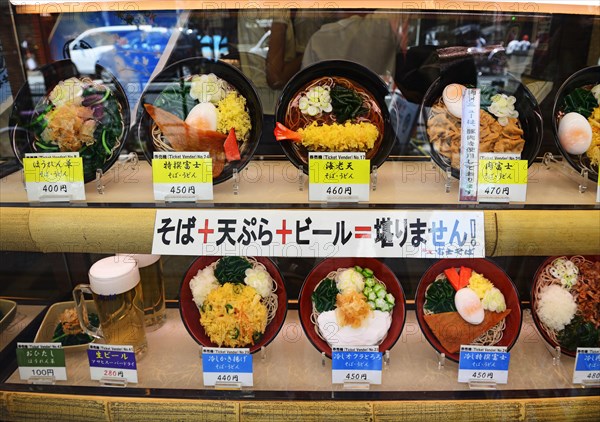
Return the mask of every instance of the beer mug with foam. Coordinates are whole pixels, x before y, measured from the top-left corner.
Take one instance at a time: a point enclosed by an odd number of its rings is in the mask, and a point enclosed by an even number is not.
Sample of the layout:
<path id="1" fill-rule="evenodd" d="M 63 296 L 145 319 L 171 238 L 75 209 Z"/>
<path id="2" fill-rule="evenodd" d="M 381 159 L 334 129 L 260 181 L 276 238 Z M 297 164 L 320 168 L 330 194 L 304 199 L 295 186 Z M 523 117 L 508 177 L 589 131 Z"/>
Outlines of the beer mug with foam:
<path id="1" fill-rule="evenodd" d="M 80 284 L 74 288 L 73 293 L 79 320 L 82 328 L 86 333 L 108 344 L 133 346 L 138 359 L 146 353 L 147 343 L 144 326 L 144 303 L 140 275 L 136 261 L 122 256 L 115 256 L 98 260 L 89 270 L 89 284 Z M 95 327 L 90 324 L 84 298 L 84 293 L 91 294 L 97 309 L 100 327 Z"/>

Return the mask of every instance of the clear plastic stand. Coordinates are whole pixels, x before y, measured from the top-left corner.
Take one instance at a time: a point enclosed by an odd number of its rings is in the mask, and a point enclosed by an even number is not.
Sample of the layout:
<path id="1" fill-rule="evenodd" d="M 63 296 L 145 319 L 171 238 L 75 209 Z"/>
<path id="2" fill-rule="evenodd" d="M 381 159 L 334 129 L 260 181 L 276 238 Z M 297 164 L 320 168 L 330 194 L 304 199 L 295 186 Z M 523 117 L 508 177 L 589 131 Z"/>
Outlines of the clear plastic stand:
<path id="1" fill-rule="evenodd" d="M 558 160 L 554 157 L 552 153 L 547 152 L 544 156 L 542 161 L 547 170 L 555 170 L 566 176 L 574 182 L 578 184 L 578 188 L 580 193 L 586 192 L 588 188 L 589 177 L 589 173 L 587 169 L 582 169 L 580 173 L 570 167 L 568 163 L 564 159 Z"/>
<path id="2" fill-rule="evenodd" d="M 325 367 L 326 363 L 326 356 L 325 352 L 321 352 L 321 361 L 322 367 Z"/>
<path id="3" fill-rule="evenodd" d="M 27 379 L 29 384 L 40 385 L 54 385 L 56 384 L 56 380 L 54 376 L 33 376 Z"/>
<path id="4" fill-rule="evenodd" d="M 365 391 L 370 389 L 370 385 L 372 385 L 367 381 L 354 381 L 348 380 L 350 381 L 344 381 L 342 389 L 346 390 L 361 391 Z"/>
<path id="5" fill-rule="evenodd" d="M 439 166 L 432 160 L 431 161 L 432 167 L 439 170 L 440 173 L 444 181 L 444 187 L 445 193 L 450 193 L 451 188 L 453 183 L 453 179 L 451 170 L 451 166 L 447 166 L 443 168 Z"/>
<path id="6" fill-rule="evenodd" d="M 446 358 L 445 353 L 440 353 L 436 352 L 438 364 L 438 370 L 443 370 L 445 366 L 445 364 Z"/>
<path id="7" fill-rule="evenodd" d="M 388 350 L 386 350 L 383 356 L 383 359 L 384 369 L 389 369 L 389 367 L 391 363 L 390 351 Z"/>
<path id="8" fill-rule="evenodd" d="M 112 387 L 116 387 L 123 388 L 127 387 L 128 382 L 126 378 L 120 377 L 102 377 L 99 381 L 99 382 L 101 386 Z"/>
<path id="9" fill-rule="evenodd" d="M 242 383 L 240 382 L 226 382 L 216 381 L 215 384 L 214 388 L 217 390 L 242 390 Z"/>
<path id="10" fill-rule="evenodd" d="M 496 390 L 497 388 L 497 384 L 495 381 L 491 380 L 469 380 L 468 384 L 470 389 L 473 390 Z"/>
<path id="11" fill-rule="evenodd" d="M 126 170 L 129 167 L 131 167 L 132 173 L 135 174 L 139 161 L 138 155 L 134 152 L 131 152 L 122 159 L 120 158 L 114 166 L 109 170 L 105 172 L 101 169 L 96 169 L 96 176 L 95 181 L 98 194 L 103 195 L 105 192 L 106 186 L 102 179 L 106 176 L 110 174 L 116 174 L 115 180 L 118 180 L 122 171 Z"/>
<path id="12" fill-rule="evenodd" d="M 260 353 L 261 359 L 264 363 L 267 359 L 267 348 L 266 350 L 265 346 L 261 346 Z"/>
<path id="13" fill-rule="evenodd" d="M 300 165 L 298 168 L 298 188 L 300 192 L 304 191 L 304 176 L 303 165 Z"/>
<path id="14" fill-rule="evenodd" d="M 585 388 L 600 388 L 600 380 L 596 379 L 594 380 L 590 380 L 584 379 L 582 382 L 582 387 Z"/>
<path id="15" fill-rule="evenodd" d="M 378 172 L 377 166 L 373 165 L 371 169 L 371 191 L 373 191 L 373 192 L 377 190 L 378 175 L 377 170 Z"/>
<path id="16" fill-rule="evenodd" d="M 233 180 L 232 191 L 234 196 L 240 195 L 239 194 L 239 179 L 240 181 L 239 174 L 237 168 L 234 168 L 233 171 Z"/>
<path id="17" fill-rule="evenodd" d="M 560 364 L 561 358 L 561 350 L 560 346 L 557 346 L 553 347 L 547 344 L 546 343 L 546 347 L 549 353 L 552 357 L 552 362 L 553 366 L 557 366 Z"/>

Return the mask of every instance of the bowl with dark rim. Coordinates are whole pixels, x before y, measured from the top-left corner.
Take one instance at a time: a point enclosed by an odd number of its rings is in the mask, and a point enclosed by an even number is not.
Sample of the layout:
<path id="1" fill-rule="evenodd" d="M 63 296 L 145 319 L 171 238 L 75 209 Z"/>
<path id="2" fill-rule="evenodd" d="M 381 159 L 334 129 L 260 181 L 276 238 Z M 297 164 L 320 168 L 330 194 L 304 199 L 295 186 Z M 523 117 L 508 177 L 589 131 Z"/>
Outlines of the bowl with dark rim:
<path id="1" fill-rule="evenodd" d="M 179 298 L 179 304 L 180 314 L 184 325 L 191 337 L 199 344 L 204 347 L 220 347 L 212 342 L 206 333 L 200 322 L 200 312 L 197 306 L 193 300 L 193 296 L 189 284 L 192 278 L 201 270 L 221 258 L 220 256 L 200 256 L 194 260 L 186 272 L 180 285 Z M 253 353 L 268 345 L 277 335 L 281 328 L 285 320 L 287 312 L 287 295 L 284 282 L 280 272 L 275 263 L 270 259 L 266 257 L 254 257 L 257 261 L 263 264 L 278 287 L 276 293 L 278 300 L 278 306 L 275 317 L 266 327 L 265 331 L 260 339 L 256 344 L 247 346 L 252 354 Z"/>
<path id="2" fill-rule="evenodd" d="M 536 158 L 543 139 L 543 125 L 541 112 L 536 99 L 526 86 L 509 73 L 507 77 L 507 88 L 497 88 L 498 93 L 516 97 L 515 109 L 519 114 L 518 119 L 523 130 L 524 147 L 521 153 L 521 159 L 528 161 L 528 167 L 532 165 Z M 454 73 L 448 73 L 441 76 L 434 81 L 425 94 L 419 112 L 419 126 L 420 137 L 428 142 L 431 146 L 431 156 L 434 161 L 442 170 L 451 166 L 449 159 L 438 152 L 431 143 L 427 131 L 427 124 L 431 108 L 442 96 L 443 91 L 446 86 L 453 83 L 457 83 L 467 86 L 475 86 L 481 88 L 480 82 L 474 82 L 473 78 L 468 75 L 458 75 Z M 460 169 L 451 167 L 451 173 L 454 178 L 460 179 Z"/>
<path id="3" fill-rule="evenodd" d="M 578 172 L 582 172 L 583 169 L 587 169 L 589 178 L 597 182 L 600 169 L 596 166 L 592 166 L 590 160 L 585 154 L 577 155 L 567 153 L 559 141 L 558 132 L 558 127 L 563 114 L 564 102 L 565 97 L 578 88 L 600 84 L 600 66 L 592 66 L 580 70 L 571 75 L 560 87 L 555 97 L 552 113 L 552 130 L 554 139 L 558 149 L 567 162 Z"/>
<path id="4" fill-rule="evenodd" d="M 386 101 L 386 96 L 392 95 L 383 80 L 369 69 L 355 62 L 340 60 L 327 60 L 306 67 L 293 76 L 283 89 L 276 105 L 275 114 L 275 121 L 285 125 L 288 106 L 293 99 L 312 82 L 318 79 L 326 77 L 338 77 L 348 79 L 357 87 L 362 89 L 369 94 L 379 107 L 383 123 L 383 134 L 378 139 L 372 149 L 366 151 L 366 158 L 370 160 L 371 167 L 379 167 L 384 163 L 393 148 L 396 136 L 390 120 L 390 115 Z M 298 168 L 302 167 L 303 172 L 308 174 L 308 150 L 299 143 L 282 139 L 279 143 L 288 159 Z"/>
<path id="5" fill-rule="evenodd" d="M 546 342 L 554 348 L 560 347 L 562 353 L 571 357 L 576 357 L 576 350 L 571 350 L 563 348 L 560 344 L 551 338 L 546 330 L 542 325 L 536 311 L 537 307 L 537 298 L 534 292 L 536 291 L 539 280 L 538 279 L 544 268 L 550 264 L 556 259 L 562 256 L 550 256 L 537 269 L 531 284 L 531 312 L 534 323 L 539 333 Z M 585 255 L 584 258 L 591 261 L 598 262 L 600 261 L 600 255 Z M 574 255 L 563 255 L 568 259 L 572 258 Z"/>
<path id="6" fill-rule="evenodd" d="M 145 157 L 148 162 L 152 163 L 153 153 L 160 150 L 156 149 L 151 134 L 154 122 L 144 107 L 144 104 L 153 104 L 166 89 L 172 89 L 180 94 L 185 109 L 193 107 L 196 100 L 192 99 L 185 91 L 184 84 L 185 79 L 195 75 L 214 74 L 225 81 L 246 99 L 246 109 L 250 116 L 251 128 L 248 139 L 239 145 L 241 160 L 226 163 L 221 174 L 212 180 L 214 185 L 219 184 L 233 177 L 235 170 L 240 171 L 250 162 L 258 146 L 262 132 L 263 118 L 262 105 L 257 93 L 251 81 L 239 70 L 233 66 L 223 61 L 206 59 L 201 57 L 194 57 L 179 61 L 165 68 L 149 82 L 140 99 L 136 113 L 138 138 Z"/>
<path id="7" fill-rule="evenodd" d="M 518 292 L 513 282 L 503 269 L 493 262 L 484 258 L 460 258 L 458 259 L 443 259 L 436 262 L 422 275 L 415 295 L 416 313 L 419 326 L 426 339 L 437 352 L 444 353 L 446 357 L 455 362 L 459 361 L 459 353 L 451 353 L 443 347 L 428 325 L 424 318 L 425 293 L 429 285 L 445 270 L 452 267 L 457 268 L 465 266 L 482 275 L 492 282 L 501 292 L 506 300 L 507 309 L 512 309 L 506 318 L 506 326 L 501 340 L 494 346 L 506 346 L 509 351 L 516 342 L 520 333 L 522 320 L 522 315 Z"/>
<path id="8" fill-rule="evenodd" d="M 387 334 L 379 345 L 379 349 L 382 353 L 392 348 L 400 336 L 406 320 L 406 306 L 403 288 L 392 270 L 380 260 L 373 258 L 328 258 L 323 260 L 314 267 L 307 276 L 301 288 L 299 299 L 299 316 L 304 331 L 310 341 L 319 352 L 324 352 L 330 359 L 332 354 L 331 346 L 317 334 L 315 325 L 310 321 L 313 307 L 311 296 L 318 284 L 331 272 L 341 268 L 351 268 L 357 266 L 371 269 L 378 279 L 385 283 L 387 292 L 392 294 L 395 299 L 395 305 L 392 312 L 392 322 Z"/>
<path id="9" fill-rule="evenodd" d="M 49 106 L 48 97 L 52 90 L 61 82 L 73 77 L 80 78 L 89 78 L 95 83 L 107 87 L 114 96 L 120 117 L 121 122 L 115 122 L 114 136 L 108 138 L 107 145 L 113 148 L 106 149 L 103 145 L 99 134 L 94 136 L 96 140 L 92 146 L 84 146 L 78 150 L 83 161 L 83 170 L 85 183 L 95 180 L 97 169 L 107 172 L 117 160 L 128 136 L 130 124 L 130 113 L 129 104 L 125 91 L 114 75 L 101 65 L 97 64 L 95 74 L 80 73 L 74 63 L 69 60 L 61 60 L 42 66 L 39 70 L 43 76 L 43 81 L 38 84 L 30 85 L 27 81 L 20 89 L 14 101 L 11 114 L 9 119 L 11 144 L 16 157 L 22 163 L 26 153 L 68 152 L 46 150 L 39 146 L 38 135 L 34 126 L 40 122 L 42 112 L 46 111 Z M 103 120 L 109 119 L 110 115 L 105 112 L 101 115 Z"/>

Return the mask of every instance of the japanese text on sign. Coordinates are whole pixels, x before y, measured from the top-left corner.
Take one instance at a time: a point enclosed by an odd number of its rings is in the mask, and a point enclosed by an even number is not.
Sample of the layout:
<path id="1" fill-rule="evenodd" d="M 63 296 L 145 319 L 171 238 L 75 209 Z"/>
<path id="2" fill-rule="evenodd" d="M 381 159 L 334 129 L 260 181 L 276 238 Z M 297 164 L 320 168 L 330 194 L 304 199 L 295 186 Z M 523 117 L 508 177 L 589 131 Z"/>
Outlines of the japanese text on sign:
<path id="1" fill-rule="evenodd" d="M 372 384 L 381 384 L 382 380 L 382 355 L 377 346 L 362 346 L 346 347 L 341 346 L 332 348 L 332 383 L 336 384 L 347 382 L 363 381 Z"/>
<path id="2" fill-rule="evenodd" d="M 209 200 L 213 198 L 212 171 L 212 161 L 208 152 L 181 152 L 177 153 L 161 152 L 154 152 L 152 166 L 155 200 L 160 201 L 164 200 L 177 201 Z"/>
<path id="3" fill-rule="evenodd" d="M 253 386 L 253 360 L 248 348 L 235 349 L 207 348 L 203 348 L 202 353 L 203 379 L 205 386 L 213 386 L 219 383 L 238 383 L 242 386 Z"/>
<path id="4" fill-rule="evenodd" d="M 122 378 L 132 383 L 137 383 L 138 379 L 136 359 L 133 346 L 126 346 L 93 344 L 89 344 L 87 351 L 91 377 L 92 380 L 100 380 L 108 377 L 115 378 Z"/>
<path id="5" fill-rule="evenodd" d="M 528 164 L 527 160 L 520 160 L 520 154 L 486 154 L 480 154 L 479 169 L 478 198 L 479 202 L 522 202 L 526 200 L 527 183 L 528 173 Z"/>
<path id="6" fill-rule="evenodd" d="M 463 201 L 477 201 L 477 185 L 479 149 L 480 89 L 465 89 L 463 96 L 462 109 L 461 132 L 460 165 L 459 200 Z"/>
<path id="7" fill-rule="evenodd" d="M 154 230 L 153 253 L 168 255 L 196 255 L 219 256 L 226 255 L 300 257 L 355 257 L 452 258 L 485 256 L 483 211 L 339 211 L 251 210 L 157 210 Z"/>
<path id="8" fill-rule="evenodd" d="M 60 343 L 17 343 L 17 348 L 16 352 L 20 378 L 23 380 L 28 380 L 33 377 L 43 377 L 52 378 L 55 380 L 67 380 L 64 349 Z"/>
<path id="9" fill-rule="evenodd" d="M 586 383 L 593 384 L 600 384 L 600 348 L 577 348 L 576 360 L 574 368 L 573 381 L 574 384 L 582 384 Z"/>
<path id="10" fill-rule="evenodd" d="M 492 381 L 498 384 L 506 384 L 508 377 L 508 371 L 510 359 L 510 353 L 506 352 L 507 347 L 481 346 L 461 346 L 459 361 L 459 365 L 458 382 L 481 381 Z"/>
<path id="11" fill-rule="evenodd" d="M 365 160 L 365 153 L 311 153 L 309 155 L 309 200 L 320 201 L 341 201 L 348 202 L 369 201 L 370 168 L 370 160 Z"/>
<path id="12" fill-rule="evenodd" d="M 75 200 L 85 200 L 84 180 L 83 171 L 83 163 L 79 153 L 45 153 L 41 154 L 26 154 L 23 160 L 25 182 L 29 201 L 52 201 Z"/>

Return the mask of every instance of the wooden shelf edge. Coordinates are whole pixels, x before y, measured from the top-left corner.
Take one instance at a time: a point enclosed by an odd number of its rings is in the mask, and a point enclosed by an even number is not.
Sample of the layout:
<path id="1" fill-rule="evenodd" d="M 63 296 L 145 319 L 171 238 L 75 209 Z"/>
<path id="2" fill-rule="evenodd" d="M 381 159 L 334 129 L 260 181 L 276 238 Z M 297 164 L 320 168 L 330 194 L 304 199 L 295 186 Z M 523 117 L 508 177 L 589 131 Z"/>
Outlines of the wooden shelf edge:
<path id="1" fill-rule="evenodd" d="M 125 251 L 132 253 L 151 253 L 156 210 L 151 208 L 54 208 L 0 207 L 0 250 L 11 251 L 101 253 L 113 253 Z M 484 210 L 486 250 L 487 256 L 536 256 L 582 254 L 597 254 L 600 249 L 600 210 Z"/>
<path id="2" fill-rule="evenodd" d="M 111 0 L 100 2 L 89 0 L 70 1 L 38 0 L 33 1 L 23 0 L 11 0 L 19 14 L 75 13 L 82 12 L 107 11 L 132 12 L 152 10 L 173 10 L 184 9 L 197 10 L 255 8 L 346 8 L 361 9 L 368 8 L 406 10 L 425 10 L 445 12 L 453 11 L 466 12 L 496 13 L 500 12 L 515 13 L 548 13 L 600 15 L 600 6 L 592 0 L 561 1 L 543 0 L 498 0 L 491 2 L 476 0 L 400 0 L 378 0 L 367 3 L 361 0 L 344 0 L 316 2 L 311 0 L 297 0 L 291 3 L 258 0 L 248 3 L 227 0 L 221 1 L 165 0 L 147 0 L 143 1 L 117 0 Z"/>
<path id="3" fill-rule="evenodd" d="M 0 391 L 0 417 L 5 421 L 50 420 L 110 420 L 147 421 L 174 419 L 185 421 L 197 420 L 200 414 L 204 420 L 238 421 L 281 420 L 360 420 L 383 421 L 436 419 L 473 421 L 477 420 L 496 421 L 547 420 L 593 420 L 600 411 L 600 400 L 597 396 L 532 399 L 409 401 L 277 401 L 172 399 L 132 398 L 113 396 L 91 396 Z"/>

